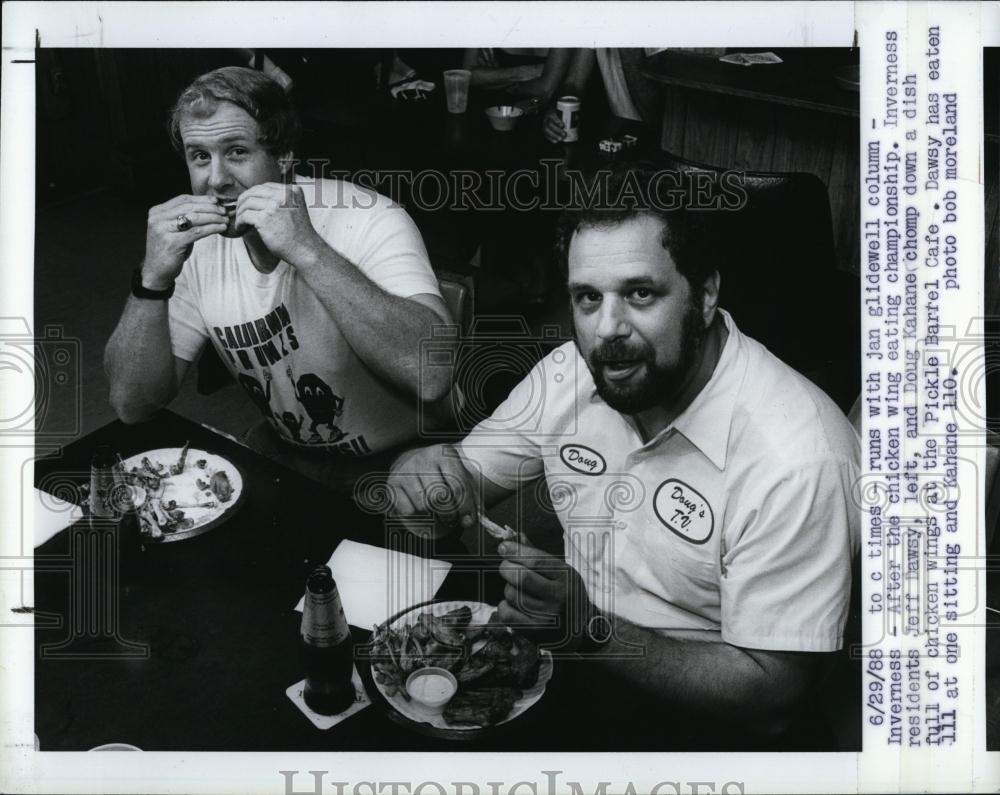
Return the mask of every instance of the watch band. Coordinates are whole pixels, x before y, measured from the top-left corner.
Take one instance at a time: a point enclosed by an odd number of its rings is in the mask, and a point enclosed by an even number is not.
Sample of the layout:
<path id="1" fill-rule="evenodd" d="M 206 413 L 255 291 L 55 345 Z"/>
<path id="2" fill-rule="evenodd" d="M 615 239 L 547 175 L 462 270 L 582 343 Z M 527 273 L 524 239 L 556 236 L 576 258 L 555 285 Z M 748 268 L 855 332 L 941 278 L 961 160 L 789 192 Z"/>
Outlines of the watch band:
<path id="1" fill-rule="evenodd" d="M 170 299 L 174 292 L 175 286 L 173 283 L 166 290 L 154 290 L 143 286 L 142 281 L 142 270 L 141 267 L 134 269 L 131 283 L 131 292 L 134 297 L 142 299 L 153 300 L 166 300 Z"/>

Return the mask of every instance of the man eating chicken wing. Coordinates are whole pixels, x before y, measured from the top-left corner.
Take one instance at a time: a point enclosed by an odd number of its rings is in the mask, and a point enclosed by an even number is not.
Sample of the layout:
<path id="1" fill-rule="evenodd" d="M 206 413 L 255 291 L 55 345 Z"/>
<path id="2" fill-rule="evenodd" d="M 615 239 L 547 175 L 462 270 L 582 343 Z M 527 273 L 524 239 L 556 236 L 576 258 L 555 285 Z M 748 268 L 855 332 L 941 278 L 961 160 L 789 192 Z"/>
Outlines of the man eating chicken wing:
<path id="1" fill-rule="evenodd" d="M 245 438 L 251 446 L 330 486 L 343 486 L 358 469 L 345 466 L 348 460 L 384 454 L 416 437 L 420 404 L 432 404 L 449 393 L 450 368 L 419 376 L 419 340 L 430 335 L 434 325 L 451 322 L 418 230 L 403 209 L 385 197 L 343 181 L 301 178 L 291 171 L 300 122 L 281 86 L 251 68 L 226 67 L 200 76 L 182 92 L 171 114 L 170 135 L 188 170 L 192 191 L 152 207 L 148 214 L 145 258 L 133 274 L 132 294 L 104 353 L 113 407 L 124 422 L 144 421 L 176 396 L 187 373 L 205 345 L 210 343 L 265 417 Z"/>
<path id="2" fill-rule="evenodd" d="M 860 517 L 850 493 L 858 472 L 859 442 L 846 417 L 822 391 L 745 335 L 719 304 L 724 293 L 713 243 L 719 236 L 714 213 L 664 209 L 656 201 L 631 207 L 599 205 L 571 214 L 563 237 L 575 339 L 546 355 L 492 415 L 455 447 L 439 446 L 409 453 L 396 462 L 391 482 L 403 519 L 426 512 L 425 492 L 438 483 L 452 489 L 452 503 L 439 516 L 436 535 L 475 524 L 479 513 L 533 480 L 544 478 L 563 531 L 564 555 L 552 556 L 521 540 L 502 541 L 500 574 L 507 584 L 498 617 L 562 650 L 585 652 L 600 669 L 649 697 L 649 705 L 666 704 L 674 721 L 697 715 L 702 725 L 735 728 L 744 741 L 786 734 L 832 655 L 843 643 Z M 614 174 L 607 196 L 627 179 L 649 191 L 656 172 L 640 169 Z"/>

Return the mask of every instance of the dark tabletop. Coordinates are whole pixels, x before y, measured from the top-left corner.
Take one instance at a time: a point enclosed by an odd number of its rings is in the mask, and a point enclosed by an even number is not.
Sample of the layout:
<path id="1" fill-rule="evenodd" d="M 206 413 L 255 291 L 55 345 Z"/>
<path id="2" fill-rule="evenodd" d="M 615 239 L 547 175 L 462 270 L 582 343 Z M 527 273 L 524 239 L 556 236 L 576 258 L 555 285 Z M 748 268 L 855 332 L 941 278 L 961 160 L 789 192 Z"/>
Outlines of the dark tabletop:
<path id="1" fill-rule="evenodd" d="M 381 546 L 415 543 L 412 536 L 387 529 L 384 517 L 363 512 L 350 500 L 331 500 L 319 486 L 257 455 L 252 451 L 176 414 L 164 411 L 151 422 L 131 427 L 115 422 L 65 447 L 61 455 L 40 459 L 36 465 L 36 486 L 54 493 L 85 481 L 95 446 L 108 443 L 125 457 L 150 449 L 191 444 L 229 458 L 244 474 L 246 499 L 229 521 L 198 537 L 151 548 L 118 570 L 99 563 L 99 544 L 114 541 L 114 529 L 80 521 L 36 549 L 36 731 L 44 751 L 85 750 L 108 742 L 127 742 L 149 751 L 352 750 L 639 750 L 665 747 L 655 719 L 647 726 L 627 705 L 627 693 L 615 693 L 606 712 L 594 701 L 603 679 L 580 659 L 558 659 L 544 698 L 521 717 L 476 743 L 458 743 L 423 736 L 390 720 L 383 705 L 376 703 L 328 731 L 317 730 L 284 694 L 303 675 L 299 655 L 300 612 L 294 611 L 311 565 L 325 561 L 344 538 Z M 446 545 L 420 551 L 456 562 L 437 598 L 499 600 L 501 583 L 495 574 L 495 562 Z M 357 644 L 367 639 L 366 632 L 354 631 Z"/>
<path id="2" fill-rule="evenodd" d="M 859 116 L 859 94 L 841 87 L 834 79 L 834 69 L 857 63 L 857 51 L 846 51 L 842 49 L 809 48 L 777 51 L 784 63 L 744 66 L 720 62 L 717 57 L 669 50 L 662 51 L 647 58 L 642 71 L 646 76 L 663 84 L 739 97 L 840 115 Z"/>

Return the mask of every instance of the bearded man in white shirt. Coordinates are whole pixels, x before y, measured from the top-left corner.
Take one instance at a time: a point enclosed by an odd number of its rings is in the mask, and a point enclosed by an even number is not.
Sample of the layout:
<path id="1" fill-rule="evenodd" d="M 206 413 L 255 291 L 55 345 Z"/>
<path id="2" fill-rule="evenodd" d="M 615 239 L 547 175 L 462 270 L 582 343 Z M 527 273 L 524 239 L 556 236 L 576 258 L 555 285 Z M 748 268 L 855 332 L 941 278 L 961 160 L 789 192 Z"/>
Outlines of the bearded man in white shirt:
<path id="1" fill-rule="evenodd" d="M 497 410 L 456 447 L 441 446 L 408 453 L 397 462 L 391 479 L 403 519 L 427 513 L 426 492 L 451 489 L 453 499 L 443 511 L 437 501 L 437 536 L 476 525 L 478 513 L 535 479 L 544 478 L 563 531 L 564 555 L 550 556 L 521 538 L 500 544 L 505 595 L 497 617 L 564 651 L 579 651 L 652 701 L 714 725 L 736 727 L 746 740 L 781 735 L 806 704 L 807 694 L 843 641 L 850 597 L 852 560 L 858 549 L 860 513 L 851 496 L 860 461 L 858 437 L 841 411 L 821 390 L 742 333 L 719 304 L 723 289 L 716 257 L 719 214 L 695 209 L 666 210 L 659 200 L 623 207 L 607 200 L 570 216 L 563 236 L 575 339 L 546 355 Z M 626 179 L 650 198 L 657 173 L 642 169 L 615 174 L 603 199 L 614 198 Z"/>

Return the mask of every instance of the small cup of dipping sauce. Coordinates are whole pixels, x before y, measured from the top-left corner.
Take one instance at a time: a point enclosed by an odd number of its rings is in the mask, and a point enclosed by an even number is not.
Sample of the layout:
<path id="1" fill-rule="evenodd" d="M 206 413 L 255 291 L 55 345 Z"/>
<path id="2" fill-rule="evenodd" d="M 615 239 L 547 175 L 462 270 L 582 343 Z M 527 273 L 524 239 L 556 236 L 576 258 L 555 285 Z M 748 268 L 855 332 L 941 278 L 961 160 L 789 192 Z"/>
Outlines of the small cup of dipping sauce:
<path id="1" fill-rule="evenodd" d="M 414 671 L 408 678 L 406 684 L 407 691 L 420 710 L 432 714 L 440 713 L 449 700 L 454 696 L 458 688 L 457 679 L 447 670 L 440 667 L 428 667 Z"/>

